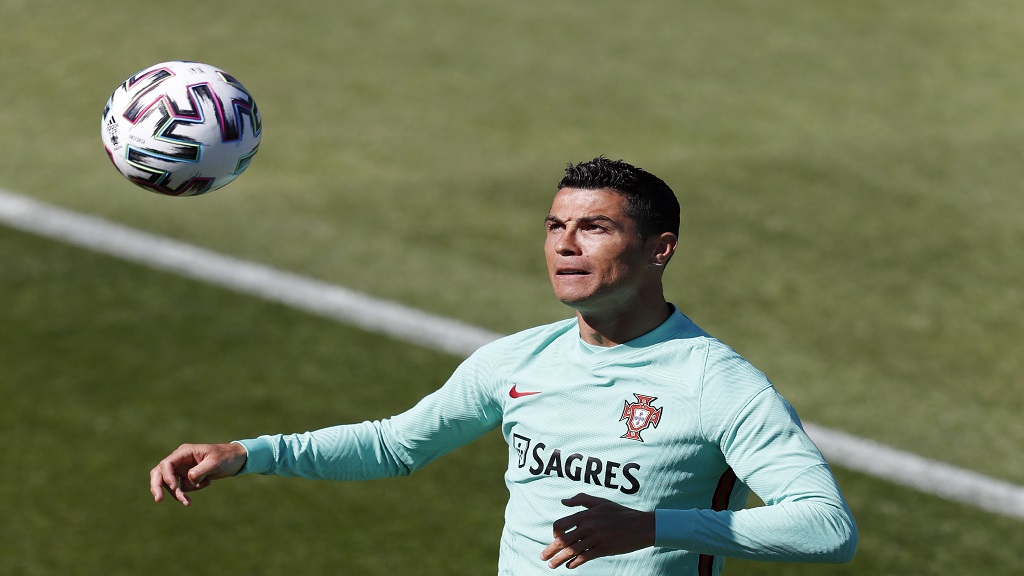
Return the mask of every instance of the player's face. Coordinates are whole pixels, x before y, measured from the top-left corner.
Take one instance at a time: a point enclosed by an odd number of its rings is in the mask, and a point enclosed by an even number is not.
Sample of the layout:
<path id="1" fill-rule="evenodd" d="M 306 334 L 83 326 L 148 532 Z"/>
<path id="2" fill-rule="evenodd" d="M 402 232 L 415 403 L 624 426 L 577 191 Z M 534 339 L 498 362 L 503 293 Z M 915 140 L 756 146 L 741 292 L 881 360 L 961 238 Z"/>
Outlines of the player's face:
<path id="1" fill-rule="evenodd" d="M 622 195 L 610 190 L 594 190 L 563 188 L 555 196 L 546 224 L 547 233 L 545 251 L 549 275 L 555 293 L 560 301 L 582 312 L 601 311 L 614 312 L 636 306 L 654 279 L 650 266 L 650 249 L 639 238 L 635 222 L 625 214 L 626 198 Z M 660 293 L 660 277 L 656 283 Z"/>

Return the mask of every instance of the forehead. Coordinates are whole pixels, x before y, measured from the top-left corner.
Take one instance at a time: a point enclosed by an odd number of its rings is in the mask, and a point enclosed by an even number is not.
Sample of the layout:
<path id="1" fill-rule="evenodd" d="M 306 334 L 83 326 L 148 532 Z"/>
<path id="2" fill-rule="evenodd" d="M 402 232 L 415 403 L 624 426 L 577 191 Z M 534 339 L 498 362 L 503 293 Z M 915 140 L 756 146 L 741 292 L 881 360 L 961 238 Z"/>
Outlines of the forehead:
<path id="1" fill-rule="evenodd" d="M 612 189 L 592 189 L 562 188 L 556 194 L 552 203 L 550 215 L 564 220 L 566 219 L 600 215 L 615 219 L 629 219 L 625 216 L 626 200 L 624 195 Z"/>

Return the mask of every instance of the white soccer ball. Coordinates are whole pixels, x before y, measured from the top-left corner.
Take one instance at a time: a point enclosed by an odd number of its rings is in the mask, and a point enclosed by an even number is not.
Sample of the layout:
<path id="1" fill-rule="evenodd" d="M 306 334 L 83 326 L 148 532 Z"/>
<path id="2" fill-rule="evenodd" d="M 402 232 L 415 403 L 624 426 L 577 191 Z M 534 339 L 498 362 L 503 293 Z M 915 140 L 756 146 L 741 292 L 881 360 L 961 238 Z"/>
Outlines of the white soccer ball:
<path id="1" fill-rule="evenodd" d="M 150 191 L 170 196 L 193 196 L 207 193 L 222 187 L 234 180 L 248 167 L 257 151 L 262 132 L 260 115 L 253 97 L 234 77 L 215 67 L 198 62 L 172 61 L 151 66 L 129 77 L 113 92 L 104 109 L 102 121 L 102 138 L 107 152 L 115 167 L 129 180 Z"/>

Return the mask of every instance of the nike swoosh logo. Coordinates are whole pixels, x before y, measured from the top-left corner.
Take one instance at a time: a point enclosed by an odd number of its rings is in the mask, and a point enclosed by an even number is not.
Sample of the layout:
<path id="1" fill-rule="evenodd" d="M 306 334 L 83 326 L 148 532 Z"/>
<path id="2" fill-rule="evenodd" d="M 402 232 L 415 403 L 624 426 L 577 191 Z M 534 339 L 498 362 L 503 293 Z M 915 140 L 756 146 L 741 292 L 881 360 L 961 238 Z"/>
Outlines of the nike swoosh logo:
<path id="1" fill-rule="evenodd" d="M 509 390 L 509 396 L 512 398 L 520 398 L 520 397 L 533 395 L 541 393 L 540 391 L 527 391 L 529 392 L 518 391 L 516 385 L 512 385 L 514 386 Z"/>

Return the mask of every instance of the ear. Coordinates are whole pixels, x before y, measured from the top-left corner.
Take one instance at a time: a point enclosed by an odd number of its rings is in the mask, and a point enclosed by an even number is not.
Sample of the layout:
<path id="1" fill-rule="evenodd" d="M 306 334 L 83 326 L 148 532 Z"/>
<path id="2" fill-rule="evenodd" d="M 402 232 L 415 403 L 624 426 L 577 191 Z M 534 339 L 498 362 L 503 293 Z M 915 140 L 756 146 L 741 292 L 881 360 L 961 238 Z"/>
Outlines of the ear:
<path id="1" fill-rule="evenodd" d="M 649 238 L 647 243 L 649 248 L 650 262 L 651 266 L 661 267 L 666 265 L 673 255 L 678 245 L 678 239 L 677 235 L 671 232 L 664 232 L 656 236 Z"/>

